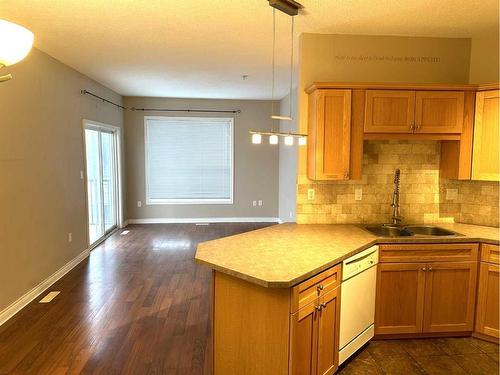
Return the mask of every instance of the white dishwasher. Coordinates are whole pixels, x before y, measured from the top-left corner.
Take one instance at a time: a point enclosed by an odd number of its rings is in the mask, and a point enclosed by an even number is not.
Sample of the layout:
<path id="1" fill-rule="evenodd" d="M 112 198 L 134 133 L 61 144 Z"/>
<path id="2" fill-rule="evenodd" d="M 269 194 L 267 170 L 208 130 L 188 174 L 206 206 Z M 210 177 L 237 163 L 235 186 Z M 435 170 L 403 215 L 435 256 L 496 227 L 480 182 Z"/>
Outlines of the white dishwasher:
<path id="1" fill-rule="evenodd" d="M 339 365 L 347 359 L 374 336 L 374 325 L 376 281 L 378 258 L 378 246 L 373 246 L 343 261 L 342 272 L 342 283 L 341 290 L 339 354 Z"/>

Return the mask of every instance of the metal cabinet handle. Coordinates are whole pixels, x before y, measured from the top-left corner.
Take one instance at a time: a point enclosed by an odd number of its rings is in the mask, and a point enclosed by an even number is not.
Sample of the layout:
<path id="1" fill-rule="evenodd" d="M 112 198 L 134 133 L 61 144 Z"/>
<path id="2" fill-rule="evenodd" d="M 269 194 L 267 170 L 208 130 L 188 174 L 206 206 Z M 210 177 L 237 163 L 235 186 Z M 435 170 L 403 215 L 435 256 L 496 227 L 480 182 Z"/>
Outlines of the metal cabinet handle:
<path id="1" fill-rule="evenodd" d="M 317 290 L 318 296 L 324 288 L 325 287 L 321 284 L 317 286 Z"/>
<path id="2" fill-rule="evenodd" d="M 321 308 L 326 308 L 327 307 L 325 303 L 322 303 L 320 304 Z"/>
<path id="3" fill-rule="evenodd" d="M 413 133 L 415 129 L 413 128 L 415 128 L 415 124 L 411 124 L 410 127 L 410 129 Z"/>
<path id="4" fill-rule="evenodd" d="M 428 271 L 432 271 L 433 270 L 432 266 L 429 266 Z"/>
<path id="5" fill-rule="evenodd" d="M 425 271 L 423 272 L 427 271 L 427 269 L 424 265 L 424 267 L 422 267 L 422 271 Z"/>
<path id="6" fill-rule="evenodd" d="M 345 172 L 344 175 L 344 179 L 349 179 L 349 172 Z"/>

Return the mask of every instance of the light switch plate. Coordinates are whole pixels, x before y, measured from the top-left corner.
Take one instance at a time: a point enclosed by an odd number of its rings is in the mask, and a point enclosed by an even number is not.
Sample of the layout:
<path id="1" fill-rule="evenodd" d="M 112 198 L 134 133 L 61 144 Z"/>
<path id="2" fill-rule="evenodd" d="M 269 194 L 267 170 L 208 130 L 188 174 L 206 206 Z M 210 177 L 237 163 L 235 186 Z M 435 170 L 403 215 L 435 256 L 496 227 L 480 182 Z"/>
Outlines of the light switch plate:
<path id="1" fill-rule="evenodd" d="M 355 189 L 355 200 L 357 201 L 361 201 L 362 199 L 362 188 L 357 188 L 359 189 Z"/>
<path id="2" fill-rule="evenodd" d="M 311 188 L 307 190 L 307 196 L 308 200 L 314 200 L 315 198 L 315 190 Z"/>
<path id="3" fill-rule="evenodd" d="M 454 200 L 458 199 L 458 189 L 446 189 L 446 200 Z"/>

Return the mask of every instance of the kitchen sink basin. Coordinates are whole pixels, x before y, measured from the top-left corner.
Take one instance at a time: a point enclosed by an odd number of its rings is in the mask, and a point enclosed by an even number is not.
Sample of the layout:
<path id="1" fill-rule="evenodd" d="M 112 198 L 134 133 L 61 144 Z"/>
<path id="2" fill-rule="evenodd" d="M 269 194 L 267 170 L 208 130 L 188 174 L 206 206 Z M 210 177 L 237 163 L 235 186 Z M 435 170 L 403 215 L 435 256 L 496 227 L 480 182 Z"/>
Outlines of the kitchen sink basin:
<path id="1" fill-rule="evenodd" d="M 415 225 L 401 226 L 385 225 L 380 225 L 366 226 L 365 229 L 374 234 L 378 236 L 385 237 L 394 237 L 417 236 L 455 236 L 458 234 L 440 227 L 425 225 Z"/>
<path id="2" fill-rule="evenodd" d="M 434 226 L 428 226 L 410 225 L 412 226 L 408 226 L 404 227 L 411 232 L 415 235 L 438 236 L 448 236 L 455 235 L 457 234 L 453 232 L 446 229 Z"/>
<path id="3" fill-rule="evenodd" d="M 378 225 L 374 226 L 368 226 L 364 228 L 372 233 L 382 237 L 394 237 L 411 236 L 412 234 L 411 232 L 407 231 L 402 227 L 390 226 L 381 225 Z"/>

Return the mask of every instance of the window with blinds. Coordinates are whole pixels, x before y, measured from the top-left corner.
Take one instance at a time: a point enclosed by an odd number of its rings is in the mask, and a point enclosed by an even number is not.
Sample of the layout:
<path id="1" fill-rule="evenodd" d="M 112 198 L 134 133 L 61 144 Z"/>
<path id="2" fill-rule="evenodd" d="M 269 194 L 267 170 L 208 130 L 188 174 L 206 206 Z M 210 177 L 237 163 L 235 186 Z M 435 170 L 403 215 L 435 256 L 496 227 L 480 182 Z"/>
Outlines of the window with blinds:
<path id="1" fill-rule="evenodd" d="M 168 117 L 145 117 L 146 199 L 146 204 L 233 204 L 233 118 Z"/>

